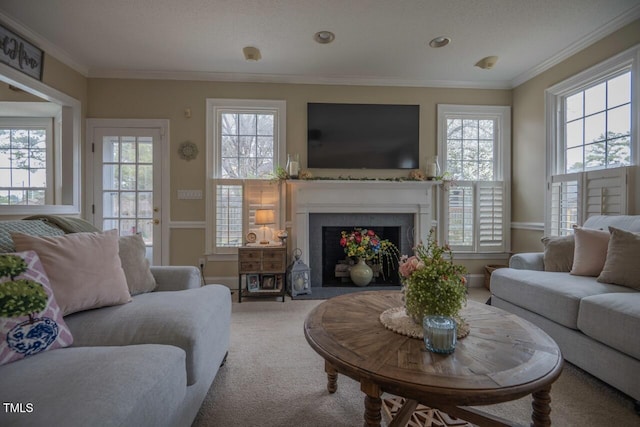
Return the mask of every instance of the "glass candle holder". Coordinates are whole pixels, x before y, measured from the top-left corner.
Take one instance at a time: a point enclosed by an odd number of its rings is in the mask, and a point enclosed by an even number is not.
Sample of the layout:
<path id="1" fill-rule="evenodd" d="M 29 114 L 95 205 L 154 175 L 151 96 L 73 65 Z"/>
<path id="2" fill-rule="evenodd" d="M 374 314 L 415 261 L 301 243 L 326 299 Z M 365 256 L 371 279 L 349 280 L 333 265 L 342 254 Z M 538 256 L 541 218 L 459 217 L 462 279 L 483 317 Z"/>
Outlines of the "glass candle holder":
<path id="1" fill-rule="evenodd" d="M 455 319 L 447 316 L 425 316 L 423 320 L 424 341 L 426 347 L 429 351 L 441 354 L 449 354 L 454 352 L 456 343 L 456 329 L 457 327 Z"/>

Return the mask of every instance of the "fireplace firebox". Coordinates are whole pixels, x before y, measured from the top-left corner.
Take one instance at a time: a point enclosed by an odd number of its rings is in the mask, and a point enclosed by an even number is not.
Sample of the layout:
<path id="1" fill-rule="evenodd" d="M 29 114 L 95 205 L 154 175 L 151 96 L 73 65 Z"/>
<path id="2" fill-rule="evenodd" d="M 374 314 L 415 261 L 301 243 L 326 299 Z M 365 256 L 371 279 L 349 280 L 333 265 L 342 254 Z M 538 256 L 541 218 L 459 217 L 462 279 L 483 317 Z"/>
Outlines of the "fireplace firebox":
<path id="1" fill-rule="evenodd" d="M 340 243 L 341 231 L 350 231 L 356 228 L 367 228 L 375 231 L 380 238 L 389 240 L 396 245 L 402 255 L 410 252 L 413 245 L 414 223 L 412 214 L 382 214 L 376 213 L 368 214 L 346 213 L 311 213 L 309 217 L 310 254 L 311 282 L 311 287 L 346 287 L 355 286 L 348 277 L 336 277 L 336 265 L 348 260 Z M 396 263 L 393 267 L 382 272 L 375 277 L 371 286 L 400 286 Z"/>
<path id="2" fill-rule="evenodd" d="M 346 256 L 344 249 L 340 244 L 341 234 L 342 231 L 350 231 L 356 228 L 362 228 L 372 230 L 382 239 L 388 240 L 397 247 L 400 247 L 400 227 L 394 226 L 382 226 L 378 227 L 369 225 L 362 225 L 364 226 L 352 227 L 334 226 L 322 227 L 322 286 L 348 286 L 352 285 L 348 272 L 350 265 L 354 264 L 356 260 Z M 371 283 L 373 285 L 400 285 L 398 273 L 398 261 L 394 255 L 389 259 L 389 263 L 385 262 L 378 266 L 374 266 L 374 277 Z"/>

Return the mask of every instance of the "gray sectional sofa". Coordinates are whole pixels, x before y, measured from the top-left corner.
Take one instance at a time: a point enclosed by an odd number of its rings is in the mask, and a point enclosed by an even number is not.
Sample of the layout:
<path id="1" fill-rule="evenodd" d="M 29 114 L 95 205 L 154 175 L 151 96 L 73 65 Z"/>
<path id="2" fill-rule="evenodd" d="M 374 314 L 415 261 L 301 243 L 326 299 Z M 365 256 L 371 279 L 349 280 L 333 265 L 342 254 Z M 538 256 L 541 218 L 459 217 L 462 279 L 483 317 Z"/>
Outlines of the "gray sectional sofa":
<path id="1" fill-rule="evenodd" d="M 191 424 L 219 369 L 225 360 L 229 345 L 231 304 L 230 289 L 221 285 L 202 286 L 197 267 L 152 267 L 151 271 L 158 285 L 154 291 L 133 296 L 130 303 L 67 314 L 64 319 L 73 336 L 73 346 L 46 351 L 0 366 L 0 400 L 14 404 L 13 410 L 0 410 L 0 426 L 187 426 Z"/>
<path id="2" fill-rule="evenodd" d="M 547 332 L 558 344 L 565 359 L 627 394 L 640 402 L 640 303 L 640 292 L 630 287 L 598 282 L 595 277 L 576 276 L 565 272 L 544 271 L 543 253 L 515 254 L 510 261 L 510 268 L 498 269 L 492 273 L 490 287 L 492 295 L 491 304 L 525 318 Z M 606 229 L 610 226 L 633 232 L 640 232 L 640 216 L 593 216 L 586 221 L 583 228 Z"/>

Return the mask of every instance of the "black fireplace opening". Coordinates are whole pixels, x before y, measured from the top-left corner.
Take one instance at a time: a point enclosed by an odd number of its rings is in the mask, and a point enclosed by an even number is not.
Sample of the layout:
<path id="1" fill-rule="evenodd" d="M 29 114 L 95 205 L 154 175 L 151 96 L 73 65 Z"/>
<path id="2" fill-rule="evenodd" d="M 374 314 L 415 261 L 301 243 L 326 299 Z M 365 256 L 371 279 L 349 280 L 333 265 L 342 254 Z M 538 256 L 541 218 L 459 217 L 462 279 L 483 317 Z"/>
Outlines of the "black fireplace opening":
<path id="1" fill-rule="evenodd" d="M 388 240 L 400 249 L 400 239 L 401 227 L 395 226 L 362 226 L 354 227 L 322 226 L 322 255 L 321 259 L 322 279 L 322 286 L 356 286 L 349 277 L 348 270 L 349 266 L 357 261 L 346 256 L 344 249 L 340 244 L 341 236 L 341 231 L 350 231 L 356 228 L 364 228 L 372 230 L 383 240 Z M 374 267 L 374 277 L 370 285 L 382 285 L 386 286 L 395 285 L 400 286 L 398 270 L 398 261 L 395 256 L 392 256 L 389 263 L 383 262 L 382 266 Z"/>

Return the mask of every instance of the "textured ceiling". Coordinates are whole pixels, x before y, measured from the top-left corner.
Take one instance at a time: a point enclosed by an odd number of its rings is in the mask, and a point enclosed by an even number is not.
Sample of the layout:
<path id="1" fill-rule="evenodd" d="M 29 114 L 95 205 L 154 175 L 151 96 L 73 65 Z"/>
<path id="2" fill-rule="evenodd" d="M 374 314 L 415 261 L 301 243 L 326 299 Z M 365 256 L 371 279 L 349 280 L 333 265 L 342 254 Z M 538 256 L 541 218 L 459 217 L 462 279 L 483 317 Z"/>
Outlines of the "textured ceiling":
<path id="1" fill-rule="evenodd" d="M 29 38 L 48 52 L 88 76 L 107 77 L 173 78 L 318 83 L 372 84 L 470 87 L 511 87 L 626 24 L 640 17 L 640 0 L 327 0 L 321 1 L 291 0 L 0 0 L 0 21 Z M 336 40 L 327 46 L 313 42 L 313 34 L 320 30 L 330 30 L 336 34 Z M 243 46 L 255 46 L 261 50 L 262 61 L 247 62 L 242 55 Z M 473 66 L 480 58 L 497 55 L 500 59 L 492 70 L 482 70 Z M 453 40 L 449 46 L 439 49 L 428 48 L 428 41 L 437 36 L 448 36 Z"/>

